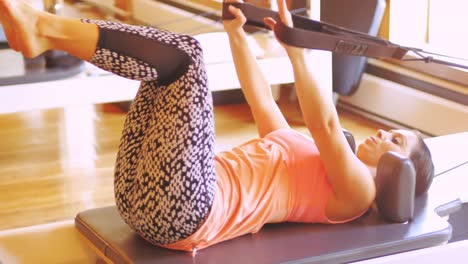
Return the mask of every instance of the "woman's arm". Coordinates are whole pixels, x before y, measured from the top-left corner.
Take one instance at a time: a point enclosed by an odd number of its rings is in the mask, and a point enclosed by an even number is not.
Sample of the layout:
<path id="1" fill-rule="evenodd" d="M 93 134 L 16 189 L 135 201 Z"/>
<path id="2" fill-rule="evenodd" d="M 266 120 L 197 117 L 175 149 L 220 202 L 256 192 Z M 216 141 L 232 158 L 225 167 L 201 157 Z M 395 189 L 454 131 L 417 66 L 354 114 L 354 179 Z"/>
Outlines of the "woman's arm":
<path id="1" fill-rule="evenodd" d="M 328 179 L 334 191 L 330 201 L 327 206 L 327 214 L 335 220 L 347 219 L 364 210 L 371 204 L 375 196 L 375 191 L 374 182 L 371 174 L 369 170 L 354 154 L 349 147 L 348 143 L 343 133 L 343 129 L 340 124 L 339 119 L 328 88 L 318 85 L 314 79 L 304 55 L 290 57 L 293 67 L 296 83 L 296 89 L 298 98 L 306 125 L 316 143 L 326 170 Z"/>
<path id="2" fill-rule="evenodd" d="M 269 84 L 256 59 L 248 45 L 247 35 L 243 28 L 246 21 L 245 17 L 240 9 L 231 6 L 229 10 L 236 18 L 234 20 L 224 21 L 224 26 L 227 33 L 228 33 L 232 56 L 243 93 L 250 107 L 258 129 L 259 135 L 262 137 L 275 130 L 281 128 L 288 128 L 289 126 L 281 112 L 273 97 L 270 84 Z"/>
<path id="3" fill-rule="evenodd" d="M 315 80 L 309 66 L 304 49 L 292 47 L 283 44 L 291 61 L 294 73 L 297 95 L 306 125 L 317 145 L 326 171 L 329 182 L 332 186 L 333 192 L 327 205 L 327 215 L 334 220 L 342 220 L 350 218 L 363 211 L 373 202 L 375 195 L 375 188 L 373 178 L 369 170 L 354 154 L 349 147 L 340 124 L 337 112 L 333 103 L 330 87 L 320 86 Z M 278 0 L 278 4 L 282 21 L 287 25 L 292 26 L 292 19 L 284 0 Z M 267 22 L 273 29 L 275 25 L 274 20 L 268 18 Z"/>

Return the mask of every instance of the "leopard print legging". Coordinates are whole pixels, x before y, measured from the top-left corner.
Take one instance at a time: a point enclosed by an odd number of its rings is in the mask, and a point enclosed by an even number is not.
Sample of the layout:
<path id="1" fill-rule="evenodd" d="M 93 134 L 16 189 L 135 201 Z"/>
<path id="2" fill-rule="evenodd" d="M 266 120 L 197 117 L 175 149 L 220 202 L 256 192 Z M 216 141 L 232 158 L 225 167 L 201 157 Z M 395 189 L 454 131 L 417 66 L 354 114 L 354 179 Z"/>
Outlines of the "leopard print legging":
<path id="1" fill-rule="evenodd" d="M 147 240 L 155 244 L 165 245 L 184 239 L 195 232 L 203 222 L 209 212 L 213 201 L 216 179 L 214 168 L 214 133 L 213 110 L 211 94 L 208 88 L 202 50 L 199 43 L 191 37 L 149 27 L 137 26 L 105 21 L 83 20 L 81 21 L 98 25 L 100 34 L 96 51 L 89 62 L 103 69 L 124 77 L 141 81 L 141 85 L 127 115 L 116 161 L 114 186 L 116 205 L 122 217 L 130 227 Z"/>

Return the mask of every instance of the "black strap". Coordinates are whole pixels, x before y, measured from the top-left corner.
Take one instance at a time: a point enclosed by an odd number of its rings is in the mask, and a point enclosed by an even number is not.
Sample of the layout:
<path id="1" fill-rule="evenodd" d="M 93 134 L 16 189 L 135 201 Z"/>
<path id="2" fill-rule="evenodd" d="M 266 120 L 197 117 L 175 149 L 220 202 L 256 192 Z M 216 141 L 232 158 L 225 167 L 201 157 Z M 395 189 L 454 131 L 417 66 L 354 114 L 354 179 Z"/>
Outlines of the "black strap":
<path id="1" fill-rule="evenodd" d="M 321 50 L 326 50 L 342 54 L 368 57 L 381 58 L 385 57 L 388 58 L 402 59 L 408 50 L 400 48 L 399 46 L 391 43 L 381 43 L 367 39 L 357 38 L 350 34 L 334 35 L 327 32 L 318 32 L 310 31 L 306 29 L 297 27 L 293 28 L 287 26 L 280 22 L 278 22 L 275 31 L 276 36 L 282 41 L 290 45 L 303 48 L 309 48 Z"/>
<path id="2" fill-rule="evenodd" d="M 228 3 L 224 2 L 222 16 L 224 20 L 234 19 L 234 16 L 229 12 L 228 7 L 232 5 L 240 9 L 246 17 L 248 25 L 269 29 L 269 27 L 263 22 L 263 18 L 267 17 L 271 17 L 277 21 L 277 25 L 275 29 L 275 34 L 279 40 L 289 45 L 303 48 L 323 50 L 349 55 L 370 57 L 377 58 L 392 58 L 401 60 L 405 60 L 404 57 L 410 51 L 421 57 L 413 60 L 438 63 L 456 67 L 468 69 L 468 66 L 436 59 L 432 56 L 425 56 L 424 54 L 442 55 L 426 52 L 421 49 L 406 47 L 392 43 L 384 39 L 372 36 L 342 27 L 310 19 L 302 16 L 292 15 L 294 28 L 289 27 L 282 23 L 278 13 L 268 9 L 257 7 L 247 3 Z"/>

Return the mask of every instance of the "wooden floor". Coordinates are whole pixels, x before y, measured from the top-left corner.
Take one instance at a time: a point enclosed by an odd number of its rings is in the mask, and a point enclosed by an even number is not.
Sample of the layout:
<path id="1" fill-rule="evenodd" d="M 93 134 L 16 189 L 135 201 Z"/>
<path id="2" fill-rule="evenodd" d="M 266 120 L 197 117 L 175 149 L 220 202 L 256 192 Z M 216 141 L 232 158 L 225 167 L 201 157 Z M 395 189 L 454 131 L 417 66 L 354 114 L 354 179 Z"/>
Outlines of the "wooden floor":
<path id="1" fill-rule="evenodd" d="M 61 109 L 25 112 L 14 114 L 0 115 L 0 230 L 10 229 L 59 221 L 73 218 L 79 211 L 113 204 L 113 169 L 121 131 L 125 114 L 109 111 L 109 106 L 95 105 L 84 106 Z M 245 104 L 215 106 L 217 146 L 218 150 L 229 148 L 256 136 L 256 129 L 248 108 Z M 368 135 L 374 134 L 379 125 L 349 113 L 340 111 L 340 118 L 345 128 L 352 130 L 358 142 Z M 293 102 L 279 103 L 285 115 L 295 129 L 308 133 L 301 120 L 301 115 L 297 104 Z"/>

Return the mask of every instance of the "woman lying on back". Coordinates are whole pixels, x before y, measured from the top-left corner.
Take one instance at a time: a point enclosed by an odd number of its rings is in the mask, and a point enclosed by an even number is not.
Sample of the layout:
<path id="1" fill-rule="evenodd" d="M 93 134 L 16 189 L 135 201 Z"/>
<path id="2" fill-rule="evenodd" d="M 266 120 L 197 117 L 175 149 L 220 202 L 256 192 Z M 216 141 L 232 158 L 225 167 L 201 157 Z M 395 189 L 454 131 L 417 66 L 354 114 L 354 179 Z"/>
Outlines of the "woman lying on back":
<path id="1" fill-rule="evenodd" d="M 115 201 L 120 214 L 129 226 L 151 243 L 168 248 L 192 251 L 246 234 L 258 232 L 264 224 L 282 222 L 341 223 L 353 220 L 365 213 L 375 199 L 375 168 L 380 157 L 387 151 L 394 151 L 411 158 L 417 169 L 417 196 L 429 188 L 433 175 L 433 167 L 429 151 L 420 137 L 414 132 L 405 130 L 379 131 L 377 135 L 367 139 L 358 147 L 357 156 L 349 148 L 332 101 L 330 87 L 320 87 L 310 73 L 304 50 L 284 45 L 294 70 L 296 89 L 305 122 L 312 138 L 291 129 L 272 97 L 271 90 L 247 44 L 246 34 L 242 27 L 246 21 L 241 11 L 231 6 L 229 10 L 237 18 L 224 22 L 241 86 L 257 125 L 260 136 L 231 150 L 214 154 L 214 140 L 213 107 L 200 45 L 193 37 L 148 27 L 129 25 L 115 22 L 71 19 L 35 10 L 22 0 L 0 0 L 0 19 L 11 47 L 29 57 L 34 57 L 48 50 L 62 50 L 120 76 L 141 81 L 141 85 L 126 118 L 115 168 Z M 281 21 L 292 28 L 291 17 L 284 0 L 278 0 Z M 273 29 L 277 21 L 266 17 L 265 22 Z"/>

